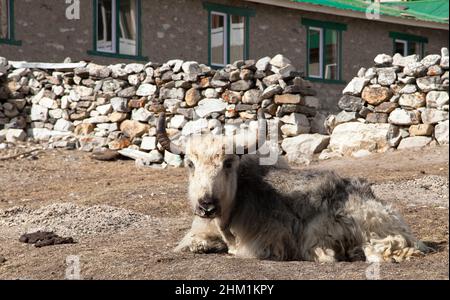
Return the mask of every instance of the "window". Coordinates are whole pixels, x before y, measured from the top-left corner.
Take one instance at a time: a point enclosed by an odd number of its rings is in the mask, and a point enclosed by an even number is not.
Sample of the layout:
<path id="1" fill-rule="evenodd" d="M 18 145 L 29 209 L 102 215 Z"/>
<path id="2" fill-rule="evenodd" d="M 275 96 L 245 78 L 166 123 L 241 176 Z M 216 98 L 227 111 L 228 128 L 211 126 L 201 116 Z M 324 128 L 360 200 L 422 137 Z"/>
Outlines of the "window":
<path id="1" fill-rule="evenodd" d="M 22 43 L 15 40 L 14 31 L 14 0 L 0 0 L 0 43 L 6 44 L 19 45 Z"/>
<path id="2" fill-rule="evenodd" d="M 333 82 L 341 82 L 342 48 L 342 31 L 346 30 L 346 25 L 337 23 L 325 22 L 302 18 L 302 24 L 306 26 L 307 38 L 307 77 L 311 79 L 323 80 Z"/>
<path id="3" fill-rule="evenodd" d="M 140 16 L 141 0 L 94 0 L 94 51 L 89 51 L 90 54 L 137 59 L 146 59 L 141 57 L 140 22 Z"/>
<path id="4" fill-rule="evenodd" d="M 208 39 L 209 43 L 208 52 L 208 61 L 209 65 L 219 67 L 224 66 L 235 61 L 248 59 L 249 53 L 249 17 L 254 15 L 253 10 L 242 8 L 230 7 L 217 4 L 208 3 L 204 3 L 204 7 L 208 10 Z"/>
<path id="5" fill-rule="evenodd" d="M 412 55 L 417 54 L 421 57 L 425 57 L 425 44 L 428 43 L 428 39 L 423 37 L 406 34 L 394 32 L 390 32 L 390 36 L 393 40 L 394 48 L 394 54 L 398 53 L 404 56 Z"/>

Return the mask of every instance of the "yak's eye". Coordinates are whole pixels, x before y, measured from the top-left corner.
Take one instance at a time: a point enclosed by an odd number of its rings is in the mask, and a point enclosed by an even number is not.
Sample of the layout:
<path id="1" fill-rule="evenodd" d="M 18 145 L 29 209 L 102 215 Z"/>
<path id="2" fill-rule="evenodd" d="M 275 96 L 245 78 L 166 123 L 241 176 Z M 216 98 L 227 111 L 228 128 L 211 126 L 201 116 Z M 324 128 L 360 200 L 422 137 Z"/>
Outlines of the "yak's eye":
<path id="1" fill-rule="evenodd" d="M 187 167 L 190 169 L 194 169 L 194 167 L 195 167 L 193 162 L 191 160 L 187 160 L 186 163 Z"/>
<path id="2" fill-rule="evenodd" d="M 229 160 L 225 160 L 223 164 L 223 166 L 225 169 L 229 169 L 232 168 L 233 164 L 233 160 L 231 159 L 227 159 Z"/>

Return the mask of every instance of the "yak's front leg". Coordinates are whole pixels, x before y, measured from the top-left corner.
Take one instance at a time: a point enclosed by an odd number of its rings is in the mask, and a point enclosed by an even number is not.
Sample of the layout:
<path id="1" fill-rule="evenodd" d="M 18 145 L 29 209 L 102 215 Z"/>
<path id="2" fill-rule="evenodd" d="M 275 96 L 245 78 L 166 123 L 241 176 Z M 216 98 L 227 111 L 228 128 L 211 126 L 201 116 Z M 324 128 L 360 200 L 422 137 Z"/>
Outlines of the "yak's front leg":
<path id="1" fill-rule="evenodd" d="M 190 231 L 187 233 L 174 250 L 176 252 L 184 252 L 189 251 L 195 253 L 213 253 L 224 252 L 228 249 L 226 243 L 222 240 L 222 236 L 218 230 L 216 225 L 212 220 L 208 219 L 201 218 L 195 215 L 194 217 Z"/>
<path id="2" fill-rule="evenodd" d="M 237 242 L 236 238 L 232 233 L 229 226 L 228 222 L 223 222 L 223 221 L 219 219 L 215 219 L 216 224 L 223 241 L 227 244 L 228 249 L 228 253 L 231 254 L 236 255 L 237 251 Z"/>

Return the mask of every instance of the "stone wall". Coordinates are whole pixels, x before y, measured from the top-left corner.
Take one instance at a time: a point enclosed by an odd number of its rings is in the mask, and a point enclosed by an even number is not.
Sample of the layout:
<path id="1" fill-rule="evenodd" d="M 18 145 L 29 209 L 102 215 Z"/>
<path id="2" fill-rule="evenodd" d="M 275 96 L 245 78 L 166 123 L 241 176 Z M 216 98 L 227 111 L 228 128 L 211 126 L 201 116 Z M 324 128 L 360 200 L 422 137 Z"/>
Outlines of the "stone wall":
<path id="1" fill-rule="evenodd" d="M 230 132 L 239 128 L 255 128 L 258 108 L 263 108 L 268 121 L 279 121 L 280 139 L 305 134 L 324 132 L 323 122 L 326 116 L 319 112 L 320 102 L 311 86 L 292 65 L 289 59 L 281 55 L 257 60 L 239 61 L 218 71 L 193 61 L 171 60 L 163 64 L 150 63 L 144 64 L 119 64 L 106 66 L 83 63 L 75 69 L 61 69 L 61 65 L 49 66 L 53 69 L 43 69 L 37 65 L 26 64 L 14 67 L 5 58 L 0 58 L 0 141 L 16 142 L 25 140 L 48 141 L 51 147 L 69 147 L 87 151 L 103 149 L 122 150 L 121 154 L 134 158 L 142 158 L 146 164 L 160 164 L 164 162 L 178 167 L 182 162 L 180 157 L 163 151 L 156 143 L 155 126 L 159 112 L 164 111 L 168 114 L 167 125 L 169 137 L 176 141 L 197 131 Z"/>
<path id="2" fill-rule="evenodd" d="M 251 17 L 249 27 L 250 32 L 249 55 L 255 59 L 280 53 L 290 58 L 296 68 L 304 70 L 306 62 L 306 27 L 300 24 L 303 17 L 323 21 L 339 22 L 348 25 L 342 36 L 342 83 L 315 82 L 316 89 L 325 109 L 332 112 L 338 112 L 336 104 L 342 90 L 362 65 L 369 65 L 373 57 L 380 53 L 390 53 L 393 48 L 393 39 L 388 35 L 390 31 L 399 32 L 426 37 L 429 41 L 425 46 L 426 53 L 437 53 L 441 47 L 448 45 L 448 30 L 441 30 L 374 21 L 291 9 L 236 0 L 215 0 L 210 2 L 236 7 L 247 7 L 255 10 L 255 16 Z M 63 1 L 33 0 L 15 0 L 15 36 L 23 45 L 14 45 L 0 44 L 0 55 L 12 60 L 20 60 L 54 62 L 61 62 L 67 57 L 77 60 L 90 60 L 104 65 L 132 61 L 114 57 L 95 56 L 88 54 L 88 50 L 93 50 L 93 17 L 92 1 L 80 1 L 81 18 L 77 20 L 68 20 L 65 15 L 67 4 Z M 144 0 L 142 4 L 142 55 L 153 61 L 163 62 L 173 58 L 185 60 L 194 60 L 206 64 L 208 57 L 208 15 L 202 4 L 204 0 Z"/>
<path id="3" fill-rule="evenodd" d="M 442 48 L 441 54 L 431 54 L 420 60 L 417 55 L 403 57 L 397 54 L 392 57 L 383 53 L 375 57 L 373 67 L 360 69 L 357 76 L 353 78 L 343 91 L 343 96 L 338 102 L 341 112 L 328 118 L 327 125 L 332 133 L 329 147 L 322 156 L 326 157 L 332 154 L 360 156 L 373 152 L 381 152 L 391 148 L 402 149 L 416 147 L 421 147 L 431 144 L 449 144 L 449 97 L 448 93 L 449 83 L 449 54 L 447 48 Z"/>

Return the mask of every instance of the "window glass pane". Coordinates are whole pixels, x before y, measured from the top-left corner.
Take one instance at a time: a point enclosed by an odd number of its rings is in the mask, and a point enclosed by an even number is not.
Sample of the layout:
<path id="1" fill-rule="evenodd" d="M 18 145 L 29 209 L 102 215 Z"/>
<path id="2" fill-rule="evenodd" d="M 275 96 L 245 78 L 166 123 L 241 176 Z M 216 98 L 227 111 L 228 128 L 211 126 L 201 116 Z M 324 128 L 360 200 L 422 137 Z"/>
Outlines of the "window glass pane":
<path id="1" fill-rule="evenodd" d="M 244 55 L 245 47 L 245 17 L 241 16 L 235 16 L 231 16 L 230 37 L 230 64 L 236 61 L 245 59 Z"/>
<path id="2" fill-rule="evenodd" d="M 98 0 L 97 15 L 97 50 L 105 52 L 115 52 L 114 41 L 115 40 L 114 33 L 115 31 L 113 27 L 115 17 L 114 0 Z"/>
<path id="3" fill-rule="evenodd" d="M 225 54 L 226 32 L 226 20 L 225 15 L 215 13 L 211 13 L 211 18 L 211 64 L 222 65 L 226 64 L 225 59 L 226 55 Z"/>
<path id="4" fill-rule="evenodd" d="M 9 16 L 8 0 L 0 0 L 0 38 L 5 39 L 9 38 L 9 22 L 8 20 Z"/>
<path id="5" fill-rule="evenodd" d="M 339 78 L 338 66 L 339 60 L 339 44 L 338 46 L 339 40 L 339 35 L 338 31 L 334 30 L 325 30 L 325 50 L 324 48 L 325 54 L 325 79 L 338 80 Z"/>
<path id="6" fill-rule="evenodd" d="M 404 56 L 406 56 L 407 55 L 406 50 L 406 41 L 400 40 L 395 40 L 394 43 L 394 54 L 398 53 Z"/>
<path id="7" fill-rule="evenodd" d="M 422 49 L 422 43 L 418 42 L 410 41 L 408 43 L 408 55 L 417 54 L 420 56 L 423 56 Z"/>
<path id="8" fill-rule="evenodd" d="M 308 61 L 309 61 L 308 70 L 308 76 L 313 77 L 322 77 L 322 60 L 321 56 L 322 38 L 322 30 L 317 28 L 309 28 L 308 32 L 309 38 Z"/>
<path id="9" fill-rule="evenodd" d="M 133 55 L 137 55 L 137 20 L 137 9 L 136 0 L 121 0 L 120 3 L 119 15 L 120 37 L 120 45 L 119 52 L 122 54 Z"/>

